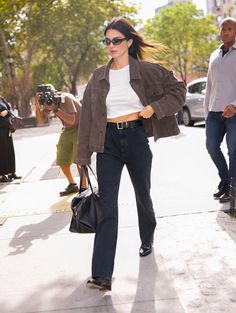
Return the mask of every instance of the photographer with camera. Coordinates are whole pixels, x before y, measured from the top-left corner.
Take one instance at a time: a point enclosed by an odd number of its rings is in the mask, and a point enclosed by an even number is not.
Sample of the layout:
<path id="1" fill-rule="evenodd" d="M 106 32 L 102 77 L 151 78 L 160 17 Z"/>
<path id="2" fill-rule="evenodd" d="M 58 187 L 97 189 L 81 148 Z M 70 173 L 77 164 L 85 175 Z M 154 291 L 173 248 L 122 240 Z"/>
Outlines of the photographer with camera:
<path id="1" fill-rule="evenodd" d="M 58 117 L 61 121 L 63 125 L 62 131 L 57 145 L 57 153 L 56 164 L 59 165 L 62 171 L 68 180 L 69 184 L 64 191 L 60 192 L 60 196 L 65 196 L 74 193 L 78 192 L 78 186 L 75 182 L 71 172 L 71 168 L 70 167 L 72 163 L 76 163 L 76 158 L 77 136 L 78 126 L 81 106 L 79 102 L 72 94 L 68 93 L 61 93 L 56 91 L 54 87 L 50 84 L 44 85 L 38 85 L 37 90 L 36 100 L 40 107 L 40 111 L 44 118 L 53 114 Z M 82 186 L 84 190 L 87 189 L 87 183 L 86 178 L 82 181 Z M 78 171 L 80 175 L 80 167 L 77 163 Z"/>

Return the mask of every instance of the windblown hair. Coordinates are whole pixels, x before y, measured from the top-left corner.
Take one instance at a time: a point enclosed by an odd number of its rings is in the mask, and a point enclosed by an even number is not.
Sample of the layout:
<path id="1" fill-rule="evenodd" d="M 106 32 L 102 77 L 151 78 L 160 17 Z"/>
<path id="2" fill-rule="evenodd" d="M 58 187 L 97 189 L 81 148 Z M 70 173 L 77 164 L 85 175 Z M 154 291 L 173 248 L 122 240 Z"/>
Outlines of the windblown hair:
<path id="1" fill-rule="evenodd" d="M 156 52 L 164 49 L 163 45 L 154 43 L 151 43 L 144 40 L 142 36 L 138 33 L 130 23 L 128 20 L 123 17 L 115 17 L 106 25 L 104 32 L 105 36 L 108 30 L 113 29 L 118 31 L 124 35 L 127 40 L 132 39 L 133 41 L 132 45 L 129 48 L 129 55 L 133 57 L 138 60 L 142 60 L 148 58 L 150 58 L 149 57 L 151 53 L 149 51 L 154 49 Z"/>

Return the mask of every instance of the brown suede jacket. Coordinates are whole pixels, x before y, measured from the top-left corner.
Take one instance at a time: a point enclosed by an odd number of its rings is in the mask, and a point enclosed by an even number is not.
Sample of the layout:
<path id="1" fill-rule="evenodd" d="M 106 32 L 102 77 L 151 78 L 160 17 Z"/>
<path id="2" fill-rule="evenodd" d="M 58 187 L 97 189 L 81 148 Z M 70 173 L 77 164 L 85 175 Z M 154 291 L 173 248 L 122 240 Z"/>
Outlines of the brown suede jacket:
<path id="1" fill-rule="evenodd" d="M 170 71 L 158 64 L 145 61 L 139 61 L 129 56 L 130 74 L 130 83 L 143 105 L 151 105 L 155 112 L 150 119 L 143 119 L 143 123 L 148 137 L 154 136 L 155 142 L 158 138 L 178 135 L 179 131 L 175 115 L 182 107 L 185 101 L 186 89 L 184 83 L 177 80 Z M 82 104 L 79 127 L 78 149 L 77 158 L 78 164 L 83 165 L 91 164 L 91 156 L 93 152 L 103 152 L 107 122 L 106 105 L 106 99 L 109 89 L 109 71 L 112 61 L 111 59 L 108 64 L 101 67 L 96 70 L 87 85 L 84 94 Z"/>

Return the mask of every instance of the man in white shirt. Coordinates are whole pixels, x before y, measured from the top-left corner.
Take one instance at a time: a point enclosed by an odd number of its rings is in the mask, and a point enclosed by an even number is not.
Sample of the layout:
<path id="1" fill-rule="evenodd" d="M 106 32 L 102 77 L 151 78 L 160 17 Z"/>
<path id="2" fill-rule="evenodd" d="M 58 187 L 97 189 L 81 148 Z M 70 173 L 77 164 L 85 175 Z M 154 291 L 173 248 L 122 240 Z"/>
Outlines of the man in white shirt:
<path id="1" fill-rule="evenodd" d="M 205 102 L 206 126 L 206 147 L 217 169 L 220 180 L 217 191 L 212 195 L 222 203 L 230 201 L 229 188 L 230 190 L 230 182 L 231 178 L 236 187 L 236 45 L 235 41 L 236 31 L 236 19 L 228 17 L 223 19 L 220 25 L 220 36 L 223 44 L 211 54 L 207 79 L 207 84 Z M 225 136 L 228 150 L 229 162 L 227 162 L 221 148 L 221 144 Z"/>

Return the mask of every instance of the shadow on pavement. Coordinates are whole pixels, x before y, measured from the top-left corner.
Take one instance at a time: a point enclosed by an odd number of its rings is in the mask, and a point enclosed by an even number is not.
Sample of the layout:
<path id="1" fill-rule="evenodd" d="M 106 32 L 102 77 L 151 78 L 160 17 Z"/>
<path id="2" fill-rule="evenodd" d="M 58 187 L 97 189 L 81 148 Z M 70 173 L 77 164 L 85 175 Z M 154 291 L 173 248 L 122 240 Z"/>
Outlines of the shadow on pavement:
<path id="1" fill-rule="evenodd" d="M 12 239 L 8 245 L 16 250 L 9 253 L 9 255 L 13 255 L 25 253 L 32 245 L 34 240 L 42 239 L 43 240 L 48 240 L 49 236 L 62 230 L 68 223 L 68 219 L 63 219 L 60 213 L 55 213 L 58 207 L 65 205 L 68 199 L 66 197 L 51 206 L 50 210 L 52 213 L 48 218 L 38 223 L 35 223 L 22 226 L 16 231 Z"/>
<path id="2" fill-rule="evenodd" d="M 140 258 L 139 265 L 139 271 L 135 298 L 132 309 L 129 313 L 133 313 L 140 312 L 140 305 L 139 300 L 143 298 L 144 294 L 145 294 L 146 301 L 145 302 L 141 304 L 144 306 L 143 310 L 144 312 L 155 313 L 156 311 L 154 298 L 155 300 L 155 288 L 158 271 L 158 268 L 156 262 L 155 255 L 156 254 L 152 253 L 149 259 L 146 259 Z M 147 306 L 148 304 L 148 308 L 147 310 Z M 147 263 L 148 260 L 148 265 Z"/>
<path id="3" fill-rule="evenodd" d="M 47 313 L 51 312 L 64 313 L 70 313 L 74 312 L 85 313 L 112 313 L 125 312 L 129 313 L 146 312 L 150 313 L 173 312 L 184 312 L 177 295 L 173 289 L 173 282 L 166 277 L 166 273 L 160 274 L 155 256 L 155 252 L 149 257 L 144 259 L 140 258 L 138 278 L 136 290 L 130 298 L 126 298 L 125 294 L 125 290 L 121 290 L 120 296 L 118 290 L 113 294 L 86 288 L 85 281 L 79 275 L 79 270 L 77 275 L 72 275 L 65 272 L 57 279 L 45 284 L 41 280 L 41 284 L 26 294 L 28 296 L 20 300 L 17 305 L 13 306 L 4 302 L 0 303 L 1 312 L 7 313 L 18 312 L 25 313 L 42 312 Z M 165 295 L 165 289 L 173 290 L 170 296 Z M 158 295 L 159 291 L 163 296 Z"/>
<path id="4" fill-rule="evenodd" d="M 27 297 L 14 307 L 9 306 L 4 303 L 0 303 L 1 312 L 8 313 L 16 312 L 27 313 L 39 312 L 50 313 L 48 312 L 67 313 L 75 312 L 84 313 L 105 313 L 110 312 L 114 313 L 117 312 L 110 301 L 108 306 L 107 303 L 107 299 L 103 292 L 87 289 L 84 283 L 79 282 L 79 274 L 77 278 L 67 275 L 67 277 L 61 278 L 46 285 L 44 284 L 38 285 L 38 287 L 30 292 Z"/>

